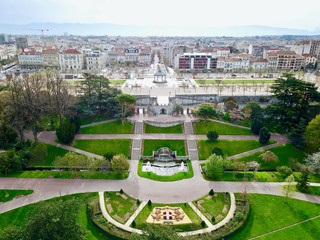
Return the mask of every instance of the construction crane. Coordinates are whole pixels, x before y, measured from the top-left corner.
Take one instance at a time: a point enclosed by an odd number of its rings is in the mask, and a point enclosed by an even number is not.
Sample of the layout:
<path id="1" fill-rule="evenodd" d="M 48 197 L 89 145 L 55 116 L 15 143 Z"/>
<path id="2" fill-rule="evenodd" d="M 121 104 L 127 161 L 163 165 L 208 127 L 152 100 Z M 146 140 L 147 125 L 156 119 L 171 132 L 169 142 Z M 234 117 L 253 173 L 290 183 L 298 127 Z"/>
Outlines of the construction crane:
<path id="1" fill-rule="evenodd" d="M 49 31 L 49 29 L 26 29 L 24 30 L 28 30 L 41 31 L 42 33 L 42 39 L 44 37 L 44 33 L 45 31 Z"/>

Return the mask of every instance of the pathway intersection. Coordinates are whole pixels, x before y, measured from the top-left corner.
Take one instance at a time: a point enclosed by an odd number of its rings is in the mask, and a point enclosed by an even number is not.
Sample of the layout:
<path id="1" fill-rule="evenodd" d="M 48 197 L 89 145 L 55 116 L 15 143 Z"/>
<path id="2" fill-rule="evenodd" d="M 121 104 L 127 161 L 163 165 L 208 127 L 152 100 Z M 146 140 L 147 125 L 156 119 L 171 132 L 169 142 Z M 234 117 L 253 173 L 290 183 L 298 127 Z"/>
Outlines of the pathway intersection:
<path id="1" fill-rule="evenodd" d="M 13 178 L 1 178 L 0 183 L 0 189 L 33 189 L 35 193 L 15 199 L 0 205 L 0 214 L 29 204 L 65 195 L 90 192 L 118 191 L 122 189 L 131 196 L 145 202 L 149 200 L 160 203 L 172 203 L 191 202 L 206 195 L 211 188 L 216 192 L 242 192 L 268 194 L 282 196 L 281 187 L 283 183 L 269 182 L 221 182 L 207 181 L 203 179 L 199 165 L 197 145 L 196 139 L 206 139 L 206 135 L 193 135 L 192 117 L 167 117 L 159 116 L 158 121 L 162 122 L 166 121 L 179 120 L 184 124 L 185 134 L 143 134 L 143 120 L 151 118 L 138 115 L 131 119 L 136 122 L 133 134 L 78 134 L 75 139 L 132 139 L 131 157 L 130 164 L 130 173 L 128 178 L 124 180 L 97 180 L 75 179 L 35 179 Z M 159 182 L 139 177 L 137 174 L 139 158 L 142 152 L 142 139 L 179 139 L 186 140 L 188 152 L 194 172 L 194 177 L 176 182 Z M 56 138 L 54 132 L 43 132 L 38 135 L 40 141 L 83 154 L 96 157 L 103 157 L 91 153 L 74 148 L 70 146 L 55 143 Z M 271 139 L 277 141 L 277 143 L 236 155 L 238 157 L 243 156 L 266 149 L 287 143 L 287 139 L 283 136 L 273 133 Z M 293 198 L 320 204 L 320 197 L 308 194 L 296 193 Z M 257 136 L 238 136 L 222 135 L 218 139 L 249 140 L 256 140 Z M 94 123 L 89 126 L 101 124 L 102 123 Z M 320 186 L 320 184 L 310 184 L 314 186 Z"/>

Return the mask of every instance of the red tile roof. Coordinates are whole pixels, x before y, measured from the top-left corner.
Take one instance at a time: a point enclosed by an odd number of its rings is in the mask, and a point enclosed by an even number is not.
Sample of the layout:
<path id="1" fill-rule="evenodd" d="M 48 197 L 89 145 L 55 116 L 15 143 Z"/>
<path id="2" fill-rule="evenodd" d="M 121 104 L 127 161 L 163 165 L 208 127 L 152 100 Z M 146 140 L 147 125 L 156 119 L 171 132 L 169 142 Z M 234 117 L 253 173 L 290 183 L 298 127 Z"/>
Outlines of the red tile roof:
<path id="1" fill-rule="evenodd" d="M 64 50 L 63 53 L 66 54 L 81 54 L 78 50 L 74 49 L 66 49 L 68 50 Z"/>

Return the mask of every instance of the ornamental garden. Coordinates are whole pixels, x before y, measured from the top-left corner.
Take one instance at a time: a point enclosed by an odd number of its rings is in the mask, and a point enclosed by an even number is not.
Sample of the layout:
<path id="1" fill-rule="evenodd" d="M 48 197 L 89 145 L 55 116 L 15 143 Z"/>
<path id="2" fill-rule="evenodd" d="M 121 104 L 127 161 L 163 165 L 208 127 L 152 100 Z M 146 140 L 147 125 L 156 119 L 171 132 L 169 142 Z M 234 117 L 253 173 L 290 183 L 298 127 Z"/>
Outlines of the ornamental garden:
<path id="1" fill-rule="evenodd" d="M 67 232 L 65 239 L 149 239 L 160 236 L 166 239 L 250 239 L 316 239 L 319 234 L 319 201 L 314 195 L 320 195 L 319 149 L 320 125 L 317 104 L 320 98 L 318 92 L 310 92 L 310 98 L 295 102 L 296 98 L 283 98 L 283 87 L 302 98 L 304 89 L 294 89 L 290 86 L 305 83 L 286 74 L 282 80 L 276 80 L 273 85 L 276 102 L 264 107 L 255 102 L 250 102 L 241 107 L 231 98 L 219 105 L 204 103 L 193 109 L 193 114 L 187 117 L 180 115 L 167 117 L 166 121 L 158 121 L 156 115 L 151 121 L 130 114 L 136 98 L 111 89 L 103 78 L 98 80 L 105 84 L 103 89 L 109 102 L 106 106 L 104 100 L 80 98 L 77 106 L 70 106 L 77 109 L 70 117 L 67 112 L 60 115 L 46 112 L 38 118 L 36 126 L 30 123 L 18 137 L 9 123 L 1 125 L 2 147 L 5 151 L 0 154 L 1 178 L 35 178 L 96 181 L 105 181 L 105 188 L 94 192 L 65 195 L 15 208 L 1 213 L 0 239 L 36 239 L 53 232 L 56 226 Z M 0 208 L 30 197 L 38 192 L 32 188 L 0 190 Z M 65 220 L 57 223 L 51 221 L 62 216 L 65 211 L 69 213 Z M 248 181 L 256 185 L 257 191 L 244 187 Z M 84 85 L 90 85 L 95 76 L 88 75 Z M 4 96 L 10 92 L 11 80 L 8 90 L 1 91 Z M 41 215 L 45 208 L 51 217 Z M 36 232 L 35 226 L 44 230 Z M 89 106 L 96 100 L 96 107 Z M 97 112 L 88 114 L 88 110 Z M 308 198 L 313 200 L 301 201 Z M 45 226 L 44 221 L 50 222 Z M 99 88 L 100 84 L 93 86 Z"/>

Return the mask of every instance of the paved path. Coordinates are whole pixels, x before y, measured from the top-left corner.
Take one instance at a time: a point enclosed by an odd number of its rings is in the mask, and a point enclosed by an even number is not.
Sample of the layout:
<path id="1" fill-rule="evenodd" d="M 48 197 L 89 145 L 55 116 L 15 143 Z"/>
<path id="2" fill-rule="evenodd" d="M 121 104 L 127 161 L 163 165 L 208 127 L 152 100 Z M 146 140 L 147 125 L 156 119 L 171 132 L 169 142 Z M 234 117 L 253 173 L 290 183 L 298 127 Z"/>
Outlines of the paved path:
<path id="1" fill-rule="evenodd" d="M 212 232 L 213 231 L 221 227 L 226 224 L 233 218 L 236 208 L 236 204 L 235 197 L 233 193 L 230 193 L 230 196 L 231 202 L 229 211 L 226 217 L 220 222 L 214 225 L 210 222 L 192 202 L 187 203 L 193 210 L 201 219 L 201 220 L 205 222 L 207 226 L 207 228 L 202 229 L 193 231 L 185 232 L 178 233 L 178 235 L 183 236 L 188 236 L 195 235 Z M 117 227 L 126 231 L 129 232 L 141 234 L 143 233 L 141 230 L 130 227 L 131 224 L 141 211 L 146 205 L 147 203 L 146 201 L 142 202 L 125 224 L 122 224 L 114 220 L 109 214 L 106 209 L 104 196 L 104 192 L 99 192 L 99 203 L 102 214 L 107 221 L 111 223 Z"/>

